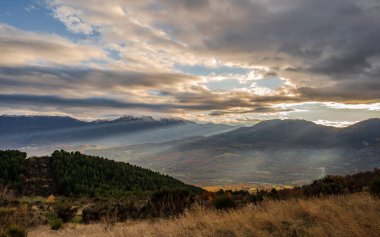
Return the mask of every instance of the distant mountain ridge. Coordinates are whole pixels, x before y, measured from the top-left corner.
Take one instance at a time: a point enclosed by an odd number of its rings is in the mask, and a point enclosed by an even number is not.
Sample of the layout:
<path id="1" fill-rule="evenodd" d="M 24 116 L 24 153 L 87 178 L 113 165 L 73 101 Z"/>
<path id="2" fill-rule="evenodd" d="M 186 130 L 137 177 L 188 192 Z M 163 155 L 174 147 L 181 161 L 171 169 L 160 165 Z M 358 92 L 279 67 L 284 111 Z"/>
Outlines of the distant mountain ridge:
<path id="1" fill-rule="evenodd" d="M 112 120 L 97 120 L 88 122 L 75 119 L 70 117 L 52 116 L 9 116 L 5 115 L 0 117 L 0 148 L 5 149 L 19 149 L 23 147 L 38 147 L 42 145 L 47 146 L 54 144 L 62 145 L 67 144 L 93 144 L 94 140 L 99 142 L 95 144 L 109 144 L 111 139 L 111 143 L 116 141 L 130 143 L 160 142 L 193 136 L 213 134 L 233 129 L 227 125 L 207 124 L 197 124 L 193 122 L 177 118 L 155 118 L 148 116 L 139 117 L 127 116 L 122 117 Z"/>
<path id="2" fill-rule="evenodd" d="M 143 124 L 147 126 L 176 124 L 187 123 L 192 123 L 192 122 L 179 119 L 169 118 L 165 118 L 155 119 L 149 116 L 137 117 L 129 116 L 125 116 L 112 120 L 96 120 L 88 122 L 80 120 L 66 116 L 14 116 L 4 115 L 0 117 L 0 133 L 18 133 L 35 132 L 50 131 L 64 129 L 83 127 L 89 127 L 97 125 L 106 126 L 117 125 L 121 126 L 132 122 L 136 124 L 138 123 Z"/>
<path id="3" fill-rule="evenodd" d="M 70 117 L 56 116 L 16 116 L 2 115 L 0 118 L 0 134 L 5 133 L 11 134 L 18 133 L 32 132 L 39 131 L 54 130 L 70 128 L 82 126 L 86 124 L 86 122 L 75 119 Z"/>
<path id="4" fill-rule="evenodd" d="M 305 120 L 272 120 L 264 121 L 250 127 L 242 127 L 232 131 L 208 137 L 201 140 L 193 142 L 193 144 L 184 144 L 183 148 L 187 146 L 194 147 L 200 145 L 211 147 L 216 146 L 226 146 L 236 144 L 252 145 L 252 148 L 257 148 L 269 146 L 282 147 L 311 147 L 315 148 L 322 147 L 340 147 L 345 146 L 350 147 L 361 148 L 380 143 L 380 119 L 375 118 L 363 121 L 347 127 L 339 128 L 321 125 Z"/>

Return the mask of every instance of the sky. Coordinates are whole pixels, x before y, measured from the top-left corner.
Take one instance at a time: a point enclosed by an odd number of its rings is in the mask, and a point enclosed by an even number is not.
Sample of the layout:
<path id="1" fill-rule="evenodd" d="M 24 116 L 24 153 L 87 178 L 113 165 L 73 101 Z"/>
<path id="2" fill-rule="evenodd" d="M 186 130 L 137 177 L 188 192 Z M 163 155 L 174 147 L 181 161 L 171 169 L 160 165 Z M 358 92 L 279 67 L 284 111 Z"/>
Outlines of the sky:
<path id="1" fill-rule="evenodd" d="M 270 119 L 304 119 L 331 126 L 346 126 L 359 121 L 380 116 L 380 1 L 376 0 L 108 0 L 0 0 L 0 114 L 17 115 L 63 115 L 87 120 L 115 118 L 126 115 L 151 115 L 161 117 L 172 116 L 203 123 L 209 122 L 247 125 Z"/>

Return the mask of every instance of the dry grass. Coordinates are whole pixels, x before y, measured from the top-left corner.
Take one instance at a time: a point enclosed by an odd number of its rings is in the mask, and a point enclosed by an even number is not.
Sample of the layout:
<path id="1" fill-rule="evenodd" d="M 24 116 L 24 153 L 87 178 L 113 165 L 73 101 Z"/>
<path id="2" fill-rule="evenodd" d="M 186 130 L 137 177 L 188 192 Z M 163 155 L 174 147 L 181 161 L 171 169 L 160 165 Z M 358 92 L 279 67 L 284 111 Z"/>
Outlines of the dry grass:
<path id="1" fill-rule="evenodd" d="M 225 237 L 242 236 L 337 236 L 341 237 L 350 236 L 368 236 L 373 237 L 380 236 L 380 199 L 373 197 L 366 193 L 352 195 L 303 200 L 270 201 L 257 206 L 248 206 L 244 208 L 227 212 L 221 212 L 197 207 L 187 212 L 179 218 L 154 221 L 140 221 L 117 224 L 110 229 L 101 224 L 88 225 L 68 226 L 64 229 L 57 232 L 51 230 L 47 227 L 40 227 L 31 231 L 29 236 L 35 237 L 60 236 L 89 236 L 138 237 L 142 236 L 147 237 L 154 236 L 171 237 L 194 236 L 200 237 L 211 236 L 221 236 Z"/>

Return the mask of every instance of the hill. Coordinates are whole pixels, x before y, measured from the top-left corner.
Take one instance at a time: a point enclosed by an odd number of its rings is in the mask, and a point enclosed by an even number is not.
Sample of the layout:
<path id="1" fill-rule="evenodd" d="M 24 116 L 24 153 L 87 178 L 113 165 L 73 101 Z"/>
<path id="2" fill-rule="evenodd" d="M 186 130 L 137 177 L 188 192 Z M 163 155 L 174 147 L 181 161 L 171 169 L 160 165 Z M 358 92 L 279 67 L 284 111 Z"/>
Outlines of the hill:
<path id="1" fill-rule="evenodd" d="M 164 175 L 126 163 L 106 159 L 99 157 L 85 155 L 78 152 L 71 153 L 63 151 L 56 151 L 49 157 L 36 157 L 26 158 L 26 152 L 9 151 L 0 151 L 0 163 L 2 168 L 0 175 L 0 186 L 14 191 L 17 195 L 40 196 L 56 195 L 73 196 L 121 196 L 131 194 L 137 194 L 153 192 L 165 189 L 182 189 L 198 193 L 201 189 L 193 186 L 187 185 L 180 181 L 171 177 Z"/>

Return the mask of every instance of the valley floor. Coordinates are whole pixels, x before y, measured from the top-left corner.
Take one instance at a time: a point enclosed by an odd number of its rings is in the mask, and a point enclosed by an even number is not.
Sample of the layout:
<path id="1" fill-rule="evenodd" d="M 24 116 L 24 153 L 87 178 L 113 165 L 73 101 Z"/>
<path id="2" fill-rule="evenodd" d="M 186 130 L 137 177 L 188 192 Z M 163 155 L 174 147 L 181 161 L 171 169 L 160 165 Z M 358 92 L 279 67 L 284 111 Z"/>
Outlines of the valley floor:
<path id="1" fill-rule="evenodd" d="M 259 237 L 270 236 L 337 236 L 341 237 L 362 236 L 368 236 L 373 237 L 380 236 L 380 199 L 373 197 L 366 193 L 360 193 L 344 196 L 326 197 L 322 198 L 264 202 L 256 207 L 252 205 L 239 209 L 226 212 L 211 210 L 199 207 L 195 207 L 178 218 L 155 221 L 139 221 L 129 222 L 112 225 L 101 224 L 68 226 L 58 231 L 53 231 L 47 226 L 39 227 L 30 231 L 28 236 L 34 237 L 63 236 L 86 236 L 141 237 L 182 237 L 189 236 L 203 237 L 208 236 L 216 237 L 255 236 Z"/>

